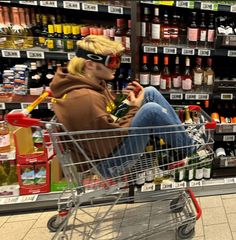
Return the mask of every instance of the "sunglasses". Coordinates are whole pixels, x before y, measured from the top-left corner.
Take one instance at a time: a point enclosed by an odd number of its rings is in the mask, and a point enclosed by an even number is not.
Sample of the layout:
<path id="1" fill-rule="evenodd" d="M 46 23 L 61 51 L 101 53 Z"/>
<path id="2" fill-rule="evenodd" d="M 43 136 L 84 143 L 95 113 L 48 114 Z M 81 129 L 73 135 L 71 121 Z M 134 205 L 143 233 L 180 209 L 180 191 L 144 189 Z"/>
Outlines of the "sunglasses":
<path id="1" fill-rule="evenodd" d="M 97 54 L 94 53 L 83 49 L 79 48 L 76 53 L 77 58 L 78 57 L 82 57 L 82 58 L 90 60 L 96 62 L 101 63 L 107 67 L 108 68 L 112 69 L 116 69 L 120 67 L 121 60 L 121 56 L 120 55 L 116 55 L 112 54 L 105 56 Z"/>

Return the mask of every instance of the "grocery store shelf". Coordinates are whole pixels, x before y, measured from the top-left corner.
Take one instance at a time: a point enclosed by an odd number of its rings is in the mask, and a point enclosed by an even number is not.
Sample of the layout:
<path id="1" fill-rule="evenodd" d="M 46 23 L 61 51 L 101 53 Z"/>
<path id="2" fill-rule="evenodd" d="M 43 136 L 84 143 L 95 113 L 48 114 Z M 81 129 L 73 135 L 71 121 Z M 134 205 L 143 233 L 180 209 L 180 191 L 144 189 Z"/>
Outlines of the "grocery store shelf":
<path id="1" fill-rule="evenodd" d="M 123 7 L 110 5 L 106 5 L 93 3 L 86 2 L 72 1 L 64 1 L 60 0 L 56 1 L 38 1 L 40 0 L 32 1 L 25 1 L 13 0 L 7 1 L 1 0 L 0 3 L 11 3 L 23 5 L 28 6 L 39 6 L 43 7 L 62 8 L 67 9 L 78 10 L 94 12 L 104 13 L 115 14 L 130 15 L 131 11 L 130 7 Z"/>

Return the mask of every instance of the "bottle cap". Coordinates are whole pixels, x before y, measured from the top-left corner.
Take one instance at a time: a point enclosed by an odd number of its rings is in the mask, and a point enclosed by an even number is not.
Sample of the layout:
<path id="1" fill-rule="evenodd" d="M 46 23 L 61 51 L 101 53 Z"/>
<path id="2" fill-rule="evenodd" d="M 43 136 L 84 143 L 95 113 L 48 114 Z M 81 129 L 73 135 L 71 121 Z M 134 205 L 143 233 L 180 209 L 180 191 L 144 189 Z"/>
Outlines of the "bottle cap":
<path id="1" fill-rule="evenodd" d="M 128 20 L 128 28 L 131 28 L 132 22 L 131 20 Z"/>
<path id="2" fill-rule="evenodd" d="M 147 55 L 143 55 L 143 63 L 146 64 L 147 62 Z"/>
<path id="3" fill-rule="evenodd" d="M 158 56 L 156 54 L 154 57 L 154 64 L 157 65 L 158 63 Z"/>
<path id="4" fill-rule="evenodd" d="M 164 65 L 168 65 L 169 58 L 167 57 L 169 56 L 165 56 L 164 59 Z"/>

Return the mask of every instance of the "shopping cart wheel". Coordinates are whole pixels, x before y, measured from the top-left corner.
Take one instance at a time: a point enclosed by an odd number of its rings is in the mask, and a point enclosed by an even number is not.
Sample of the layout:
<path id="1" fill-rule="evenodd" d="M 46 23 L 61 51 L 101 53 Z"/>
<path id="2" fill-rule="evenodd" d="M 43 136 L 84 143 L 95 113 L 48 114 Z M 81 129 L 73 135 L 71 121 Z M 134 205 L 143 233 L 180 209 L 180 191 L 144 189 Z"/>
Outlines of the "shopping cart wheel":
<path id="1" fill-rule="evenodd" d="M 185 204 L 184 200 L 180 197 L 178 198 L 173 199 L 170 203 L 170 208 L 173 213 L 177 213 L 182 212 L 185 206 Z"/>
<path id="2" fill-rule="evenodd" d="M 186 224 L 187 225 L 183 225 L 178 228 L 178 238 L 181 239 L 191 239 L 193 237 L 195 230 L 195 228 L 194 227 L 190 229 L 188 229 L 188 225 Z"/>
<path id="3" fill-rule="evenodd" d="M 57 215 L 55 215 L 51 217 L 48 221 L 47 225 L 48 229 L 52 232 L 56 232 L 61 226 L 64 222 L 65 222 L 66 218 L 63 218 Z M 59 219 L 58 221 L 58 217 L 62 219 L 62 220 Z"/>

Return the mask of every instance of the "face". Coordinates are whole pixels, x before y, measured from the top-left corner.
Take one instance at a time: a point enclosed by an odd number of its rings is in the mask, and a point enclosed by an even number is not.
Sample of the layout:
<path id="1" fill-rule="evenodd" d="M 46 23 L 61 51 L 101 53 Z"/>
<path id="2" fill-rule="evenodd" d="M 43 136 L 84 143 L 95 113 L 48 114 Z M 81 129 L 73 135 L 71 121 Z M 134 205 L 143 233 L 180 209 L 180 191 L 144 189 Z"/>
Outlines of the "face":
<path id="1" fill-rule="evenodd" d="M 116 71 L 116 69 L 111 69 L 100 63 L 96 63 L 95 65 L 95 69 L 93 73 L 95 78 L 100 79 L 98 80 L 102 80 L 109 81 L 114 79 Z"/>

